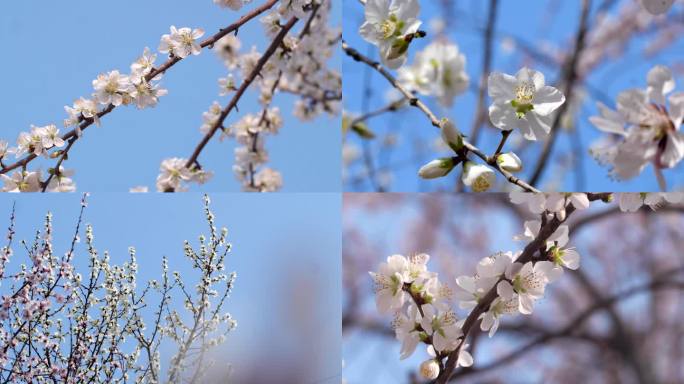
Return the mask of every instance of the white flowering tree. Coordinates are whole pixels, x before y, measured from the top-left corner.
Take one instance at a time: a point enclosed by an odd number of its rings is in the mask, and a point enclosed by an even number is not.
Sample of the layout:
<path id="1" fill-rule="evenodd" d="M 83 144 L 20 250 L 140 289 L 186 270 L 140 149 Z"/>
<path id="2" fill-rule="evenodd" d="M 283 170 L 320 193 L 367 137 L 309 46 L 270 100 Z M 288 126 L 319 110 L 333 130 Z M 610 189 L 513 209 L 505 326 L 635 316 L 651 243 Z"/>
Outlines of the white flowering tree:
<path id="1" fill-rule="evenodd" d="M 237 324 L 226 311 L 226 302 L 236 278 L 235 272 L 225 274 L 226 257 L 231 248 L 226 229 L 217 230 L 209 205 L 209 199 L 205 196 L 205 214 L 209 229 L 209 236 L 201 236 L 199 249 L 194 249 L 186 240 L 184 252 L 199 280 L 192 281 L 176 272 L 170 273 L 167 258 L 160 259 L 160 279 L 140 283 L 137 278 L 139 268 L 134 247 L 129 249 L 128 261 L 119 265 L 112 263 L 108 251 L 100 252 L 95 245 L 93 228 L 89 225 L 83 230 L 82 221 L 87 199 L 84 195 L 80 214 L 68 249 L 62 253 L 54 249 L 52 217 L 48 212 L 42 231 L 38 230 L 33 241 L 18 241 L 15 237 L 15 216 L 13 210 L 6 243 L 0 251 L 0 380 L 4 383 L 201 383 L 213 364 L 210 350 L 225 342 L 226 336 Z M 186 309 L 178 308 L 172 303 L 181 296 Z M 175 345 L 175 354 L 171 357 L 165 355 L 168 345 Z M 83 231 L 85 242 L 80 242 Z M 25 260 L 18 258 L 25 253 Z"/>
<path id="2" fill-rule="evenodd" d="M 343 327 L 351 353 L 345 356 L 351 381 L 359 379 L 359 345 L 371 350 L 387 343 L 395 351 L 397 364 L 387 363 L 387 368 L 405 371 L 409 382 L 480 382 L 507 378 L 519 367 L 515 377 L 524 382 L 534 382 L 539 376 L 563 383 L 582 377 L 588 382 L 610 381 L 609 377 L 620 377 L 619 381 L 646 383 L 682 381 L 681 371 L 665 368 L 681 359 L 681 353 L 665 357 L 660 352 L 674 348 L 682 333 L 675 325 L 682 307 L 672 303 L 681 302 L 684 271 L 678 249 L 684 244 L 684 234 L 673 223 L 683 223 L 682 194 L 554 194 L 513 193 L 484 196 L 398 196 L 391 198 L 367 195 L 346 197 L 344 222 L 355 223 L 345 227 L 343 250 L 345 301 Z M 513 240 L 523 243 L 518 249 L 500 250 L 481 258 L 502 242 L 501 231 L 510 226 L 522 224 Z M 406 232 L 388 228 L 381 239 L 370 229 L 377 219 L 386 220 L 389 213 L 394 226 L 405 228 Z M 407 251 L 409 256 L 394 253 L 377 266 L 382 251 Z M 650 301 L 635 303 L 632 299 L 646 293 Z M 554 357 L 549 362 L 541 356 L 551 349 Z M 382 366 L 374 366 L 375 377 L 382 377 Z M 366 311 L 374 301 L 377 315 Z M 380 345 L 373 341 L 377 337 L 386 338 Z"/>
<path id="3" fill-rule="evenodd" d="M 616 181 L 631 181 L 650 166 L 660 189 L 668 190 L 665 171 L 676 167 L 684 157 L 684 138 L 680 129 L 684 119 L 684 94 L 675 91 L 676 59 L 656 56 L 678 50 L 677 39 L 681 9 L 670 0 L 579 1 L 577 24 L 560 43 L 553 42 L 551 37 L 539 36 L 539 41 L 526 41 L 520 32 L 536 27 L 520 19 L 515 33 L 500 26 L 505 18 L 516 16 L 502 10 L 508 3 L 496 0 L 479 3 L 486 11 L 483 16 L 477 7 L 461 7 L 454 1 L 428 2 L 417 0 L 362 0 L 347 2 L 348 8 L 363 16 L 352 42 L 348 36 L 342 44 L 350 68 L 366 73 L 363 77 L 353 77 L 355 87 L 363 92 L 359 112 L 356 99 L 346 105 L 343 124 L 345 143 L 343 148 L 344 178 L 347 190 L 388 190 L 395 179 L 409 175 L 402 168 L 414 167 L 414 174 L 425 181 L 418 183 L 420 189 L 445 188 L 430 179 L 454 177 L 457 189 L 478 192 L 490 190 L 522 190 L 530 192 L 562 189 L 568 175 L 574 175 L 577 190 L 584 190 L 587 176 L 583 163 L 585 157 L 594 157 L 599 165 L 608 169 L 607 176 Z M 628 49 L 641 44 L 642 38 L 649 41 L 639 60 L 653 69 L 643 74 L 647 81 L 638 87 L 618 94 L 608 94 L 591 76 L 615 60 L 628 60 Z M 478 55 L 482 63 L 474 80 L 466 65 L 469 60 L 454 39 L 471 33 L 481 35 Z M 591 125 L 610 135 L 590 144 L 580 137 L 580 122 L 596 135 Z M 434 141 L 416 135 L 414 131 L 431 126 L 440 130 Z M 517 68 L 510 74 L 497 70 L 503 58 Z M 467 93 L 473 93 L 475 107 L 458 107 Z M 550 4 L 544 19 L 565 17 Z M 592 117 L 583 110 L 598 105 L 599 116 Z M 410 153 L 410 160 L 397 161 L 398 153 Z M 469 131 L 458 130 L 467 120 L 472 123 Z M 556 144 L 565 134 L 571 145 Z M 529 11 L 539 12 L 546 2 L 542 2 Z M 423 7 L 431 9 L 432 14 L 422 14 Z M 515 12 L 526 15 L 527 11 L 522 7 Z M 384 81 L 387 91 L 377 89 Z M 428 157 L 433 161 L 417 163 Z M 411 139 L 409 145 L 399 143 Z"/>
<path id="4" fill-rule="evenodd" d="M 227 16 L 235 20 L 216 31 L 206 31 L 200 27 L 170 27 L 169 33 L 162 35 L 158 49 L 145 48 L 141 56 L 132 63 L 129 71 L 113 70 L 100 74 L 92 82 L 92 95 L 77 98 L 73 104 L 65 107 L 66 115 L 62 124 L 53 123 L 43 126 L 32 126 L 15 140 L 0 140 L 0 177 L 4 183 L 3 191 L 18 192 L 59 192 L 75 190 L 74 171 L 66 168 L 71 148 L 86 139 L 87 129 L 94 125 L 107 126 L 106 116 L 123 107 L 142 109 L 153 108 L 168 91 L 161 86 L 162 76 L 173 70 L 174 66 L 208 50 L 214 51 L 225 64 L 227 76 L 218 79 L 219 95 L 229 97 L 229 102 L 214 102 L 202 116 L 203 122 L 197 143 L 186 156 L 172 154 L 161 163 L 155 190 L 162 192 L 185 191 L 191 183 L 203 184 L 211 178 L 215 171 L 202 167 L 200 159 L 209 142 L 216 139 L 230 138 L 238 143 L 232 165 L 227 162 L 225 170 L 232 168 L 244 191 L 270 192 L 280 189 L 283 182 L 281 173 L 266 165 L 269 156 L 265 144 L 267 138 L 278 133 L 282 126 L 281 107 L 276 102 L 278 94 L 290 94 L 297 97 L 293 107 L 288 107 L 302 122 L 308 122 L 323 114 L 337 115 L 341 92 L 341 77 L 339 72 L 328 64 L 341 35 L 329 19 L 332 3 L 328 0 L 264 0 L 240 17 L 232 16 L 251 0 L 214 0 L 218 7 L 231 9 Z M 248 23 L 261 23 L 269 45 L 261 52 L 256 47 L 244 50 L 238 31 Z M 249 88 L 256 88 L 261 110 L 254 113 L 241 113 L 237 107 Z M 47 160 L 47 172 L 41 172 L 38 164 L 41 157 Z M 132 187 L 133 191 L 147 191 L 147 186 Z M 239 114 L 239 118 L 231 122 L 227 117 Z"/>

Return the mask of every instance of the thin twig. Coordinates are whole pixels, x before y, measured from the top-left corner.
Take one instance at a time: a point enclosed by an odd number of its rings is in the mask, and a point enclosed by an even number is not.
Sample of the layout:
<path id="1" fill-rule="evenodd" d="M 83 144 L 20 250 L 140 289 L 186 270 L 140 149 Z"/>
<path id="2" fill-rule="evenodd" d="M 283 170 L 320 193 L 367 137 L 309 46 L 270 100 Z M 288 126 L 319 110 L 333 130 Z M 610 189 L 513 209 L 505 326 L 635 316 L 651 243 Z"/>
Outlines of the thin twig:
<path id="1" fill-rule="evenodd" d="M 409 91 L 398 82 L 395 77 L 378 62 L 372 60 L 351 47 L 343 40 L 342 47 L 346 54 L 356 61 L 362 62 L 378 71 L 395 88 L 407 99 L 410 105 L 418 109 L 426 115 L 432 125 L 437 128 L 440 128 L 440 121 L 434 113 L 415 95 Z M 464 139 L 464 146 L 467 151 L 474 154 L 493 167 L 506 178 L 507 181 L 520 187 L 529 192 L 540 192 L 538 190 L 526 182 L 514 176 L 509 172 L 501 168 L 497 162 L 495 156 L 488 156 L 478 148 Z"/>

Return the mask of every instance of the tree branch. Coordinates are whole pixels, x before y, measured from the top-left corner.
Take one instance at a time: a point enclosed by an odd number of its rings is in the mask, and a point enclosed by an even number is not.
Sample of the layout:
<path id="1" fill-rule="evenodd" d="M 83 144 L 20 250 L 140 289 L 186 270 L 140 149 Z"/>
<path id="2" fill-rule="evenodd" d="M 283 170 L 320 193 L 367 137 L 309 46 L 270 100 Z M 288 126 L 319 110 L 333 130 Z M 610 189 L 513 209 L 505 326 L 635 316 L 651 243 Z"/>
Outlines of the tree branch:
<path id="1" fill-rule="evenodd" d="M 342 48 L 348 56 L 373 68 L 377 71 L 395 88 L 407 99 L 410 105 L 418 109 L 426 115 L 432 125 L 437 128 L 440 128 L 440 121 L 434 113 L 415 95 L 409 91 L 398 82 L 395 77 L 378 62 L 372 60 L 351 47 L 343 40 Z M 506 178 L 508 182 L 512 183 L 529 192 L 539 192 L 539 190 L 522 180 L 514 176 L 509 172 L 501 168 L 497 162 L 495 156 L 488 156 L 478 148 L 464 139 L 464 146 L 467 151 L 474 154 L 479 157 L 489 165 L 493 167 Z"/>

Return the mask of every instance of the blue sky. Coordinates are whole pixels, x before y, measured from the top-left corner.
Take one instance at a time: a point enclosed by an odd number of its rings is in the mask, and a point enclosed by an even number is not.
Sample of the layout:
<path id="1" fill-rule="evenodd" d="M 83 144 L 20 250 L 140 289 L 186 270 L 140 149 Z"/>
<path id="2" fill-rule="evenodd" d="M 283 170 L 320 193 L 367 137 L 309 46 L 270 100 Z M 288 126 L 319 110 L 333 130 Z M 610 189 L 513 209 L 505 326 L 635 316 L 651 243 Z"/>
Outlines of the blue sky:
<path id="1" fill-rule="evenodd" d="M 254 376 L 265 355 L 269 354 L 273 369 L 282 373 L 305 366 L 311 368 L 310 372 L 302 372 L 301 383 L 338 383 L 341 364 L 340 304 L 341 300 L 340 276 L 341 272 L 340 197 L 335 194 L 284 194 L 262 195 L 236 194 L 211 194 L 212 209 L 216 216 L 216 225 L 228 227 L 233 249 L 226 263 L 227 270 L 237 272 L 236 285 L 226 308 L 238 322 L 238 328 L 229 336 L 225 349 L 225 360 L 234 365 L 236 375 Z M 112 263 L 120 264 L 127 260 L 127 247 L 136 246 L 139 266 L 139 282 L 160 277 L 161 256 L 168 256 L 170 271 L 177 270 L 186 278 L 193 274 L 182 252 L 184 239 L 195 245 L 199 235 L 207 233 L 200 194 L 158 195 L 95 193 L 90 196 L 84 222 L 93 224 L 97 250 L 110 250 Z M 7 228 L 12 204 L 16 200 L 17 218 L 17 239 L 32 240 L 35 230 L 41 228 L 45 213 L 50 210 L 54 216 L 56 254 L 66 252 L 78 216 L 80 196 L 76 194 L 43 196 L 0 194 L 0 226 Z M 16 242 L 13 266 L 26 254 Z M 76 257 L 86 258 L 83 245 L 77 250 Z M 303 337 L 299 324 L 309 324 Z M 175 306 L 182 306 L 181 298 L 176 295 Z M 279 350 L 281 355 L 270 355 L 275 350 Z"/>
<path id="2" fill-rule="evenodd" d="M 88 97 L 92 91 L 91 82 L 98 74 L 116 69 L 126 72 L 147 45 L 156 51 L 161 35 L 168 32 L 171 25 L 204 28 L 208 36 L 236 20 L 240 16 L 264 1 L 255 1 L 238 12 L 219 7 L 211 1 L 120 0 L 115 3 L 77 0 L 59 2 L 29 0 L 0 2 L 0 43 L 4 48 L 0 79 L 5 90 L 0 97 L 4 110 L 0 138 L 14 143 L 19 132 L 28 130 L 31 124 L 40 126 L 55 123 L 60 127 L 65 115 L 63 108 L 81 96 Z M 133 186 L 146 185 L 153 189 L 161 160 L 168 157 L 188 157 L 201 138 L 202 115 L 215 99 L 226 105 L 228 96 L 219 97 L 217 79 L 226 75 L 226 69 L 213 52 L 205 51 L 178 64 L 163 78 L 162 85 L 170 91 L 155 108 L 140 111 L 132 107 L 118 109 L 103 119 L 103 126 L 88 129 L 82 141 L 75 145 L 65 166 L 76 169 L 75 180 L 80 191 L 126 191 Z M 272 166 L 284 175 L 284 191 L 319 192 L 338 191 L 340 187 L 339 122 L 338 118 L 322 117 L 311 123 L 302 123 L 291 114 L 294 98 L 280 94 L 275 104 L 281 108 L 285 124 L 280 134 L 266 140 Z M 205 167 L 216 172 L 215 179 L 200 189 L 204 191 L 238 191 L 240 187 L 232 174 L 234 143 L 229 140 L 221 143 L 214 139 L 199 159 Z M 256 21 L 242 28 L 239 35 L 246 51 L 254 44 L 263 52 L 267 44 L 260 23 Z M 255 93 L 249 92 L 239 106 L 241 113 L 259 112 Z M 335 27 L 339 25 L 341 7 L 334 7 Z M 240 114 L 230 114 L 228 123 L 238 121 Z M 43 171 L 55 163 L 41 161 Z M 329 65 L 339 68 L 339 55 Z M 158 63 L 165 59 L 160 54 Z"/>
<path id="3" fill-rule="evenodd" d="M 494 48 L 492 70 L 515 74 L 522 65 L 519 52 L 507 53 L 500 47 L 504 37 L 515 36 L 542 52 L 548 43 L 562 50 L 571 46 L 569 41 L 577 31 L 580 1 L 525 0 L 524 5 L 514 0 L 500 0 Z M 614 182 L 607 177 L 607 169 L 599 166 L 587 152 L 587 147 L 603 134 L 589 123 L 588 117 L 597 113 L 595 98 L 590 97 L 583 105 L 578 121 L 580 138 L 577 142 L 567 134 L 559 136 L 549 165 L 539 185 L 541 189 L 607 191 L 651 191 L 659 189 L 650 165 L 638 178 L 627 182 Z M 372 119 L 369 126 L 381 137 L 388 133 L 396 133 L 399 139 L 396 149 L 379 152 L 379 144 L 371 144 L 375 166 L 381 168 L 389 166 L 395 171 L 389 190 L 402 192 L 444 190 L 453 190 L 455 175 L 436 181 L 420 181 L 417 176 L 417 170 L 421 165 L 438 156 L 432 149 L 425 153 L 414 150 L 417 141 L 430 146 L 438 136 L 438 131 L 431 127 L 423 115 L 413 109 Z M 454 2 L 454 13 L 450 20 L 449 38 L 458 44 L 467 59 L 466 70 L 471 79 L 471 90 L 458 97 L 450 110 L 441 109 L 433 99 L 427 99 L 428 105 L 441 116 L 450 117 L 466 134 L 470 132 L 477 99 L 475 89 L 480 77 L 483 57 L 482 44 L 482 33 L 487 17 L 488 1 L 473 0 Z M 680 39 L 663 52 L 645 59 L 641 53 L 648 40 L 639 38 L 607 64 L 602 66 L 586 80 L 608 98 L 609 106 L 614 106 L 614 99 L 620 91 L 637 87 L 645 87 L 646 73 L 655 64 L 682 65 L 681 53 L 684 48 L 684 41 Z M 367 68 L 345 57 L 343 61 L 345 109 L 353 114 L 363 111 L 362 96 Z M 357 33 L 363 21 L 363 8 L 357 0 L 343 0 L 344 38 L 352 46 L 368 54 L 368 45 Z M 374 72 L 369 83 L 373 94 L 366 110 L 374 110 L 387 104 L 387 81 Z M 577 145 L 585 155 L 582 161 L 582 172 L 567 171 L 558 167 L 560 154 L 566 154 Z M 422 28 L 430 32 L 430 21 L 441 16 L 440 1 L 420 1 Z M 484 128 L 478 145 L 488 153 L 493 153 L 499 140 L 499 131 L 492 128 Z M 542 144 L 534 144 L 521 158 L 528 168 L 521 174 L 523 179 L 528 179 L 535 164 Z M 671 188 L 683 188 L 684 176 L 680 166 L 664 172 Z M 559 77 L 559 69 L 535 63 L 534 68 L 544 73 L 549 84 Z M 344 189 L 348 191 L 366 191 L 373 190 L 366 177 L 363 182 L 354 184 L 345 182 Z M 411 57 L 433 39 L 421 39 L 410 46 Z M 350 175 L 358 175 L 362 168 L 362 160 L 350 170 Z M 679 91 L 684 85 L 684 79 L 681 74 L 676 77 Z M 672 8 L 670 16 L 682 11 L 682 4 Z M 506 148 L 512 148 L 511 144 L 522 137 L 515 133 Z M 619 6 L 612 6 L 611 15 L 618 18 Z M 594 11 L 603 2 L 594 0 Z M 649 40 L 658 37 L 658 33 L 650 33 Z M 353 138 L 351 143 L 360 144 L 360 139 Z M 615 3 L 625 4 L 633 0 L 623 0 Z"/>

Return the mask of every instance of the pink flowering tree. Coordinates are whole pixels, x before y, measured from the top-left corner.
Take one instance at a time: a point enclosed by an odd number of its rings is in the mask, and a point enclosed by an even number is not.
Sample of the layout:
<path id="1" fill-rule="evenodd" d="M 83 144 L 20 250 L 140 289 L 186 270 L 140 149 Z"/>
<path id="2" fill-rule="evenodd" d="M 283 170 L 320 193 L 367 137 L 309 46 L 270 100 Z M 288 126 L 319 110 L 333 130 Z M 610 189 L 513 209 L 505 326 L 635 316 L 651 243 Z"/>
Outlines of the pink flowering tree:
<path id="1" fill-rule="evenodd" d="M 92 226 L 81 227 L 87 199 L 84 195 L 80 214 L 68 249 L 63 252 L 54 249 L 52 217 L 48 212 L 43 227 L 31 241 L 17 241 L 14 231 L 15 217 L 12 213 L 6 244 L 0 251 L 0 324 L 0 381 L 5 383 L 76 383 L 130 382 L 143 383 L 201 383 L 209 367 L 214 364 L 209 352 L 215 347 L 224 343 L 227 333 L 235 328 L 236 323 L 224 309 L 236 277 L 235 273 L 225 273 L 226 258 L 231 246 L 227 241 L 227 229 L 217 230 L 209 205 L 209 198 L 205 197 L 205 214 L 209 229 L 209 236 L 201 236 L 198 250 L 185 241 L 184 254 L 199 277 L 197 281 L 186 281 L 176 272 L 170 273 L 168 259 L 161 259 L 159 279 L 140 283 L 137 278 L 139 268 L 134 247 L 129 249 L 128 261 L 118 265 L 111 262 L 108 251 L 101 252 L 96 248 Z M 163 356 L 161 343 L 176 345 L 173 357 Z M 182 297 L 185 304 L 183 309 L 172 306 L 172 299 Z M 76 259 L 88 258 L 87 267 L 83 269 L 76 268 Z M 84 234 L 85 242 L 79 241 Z"/>

